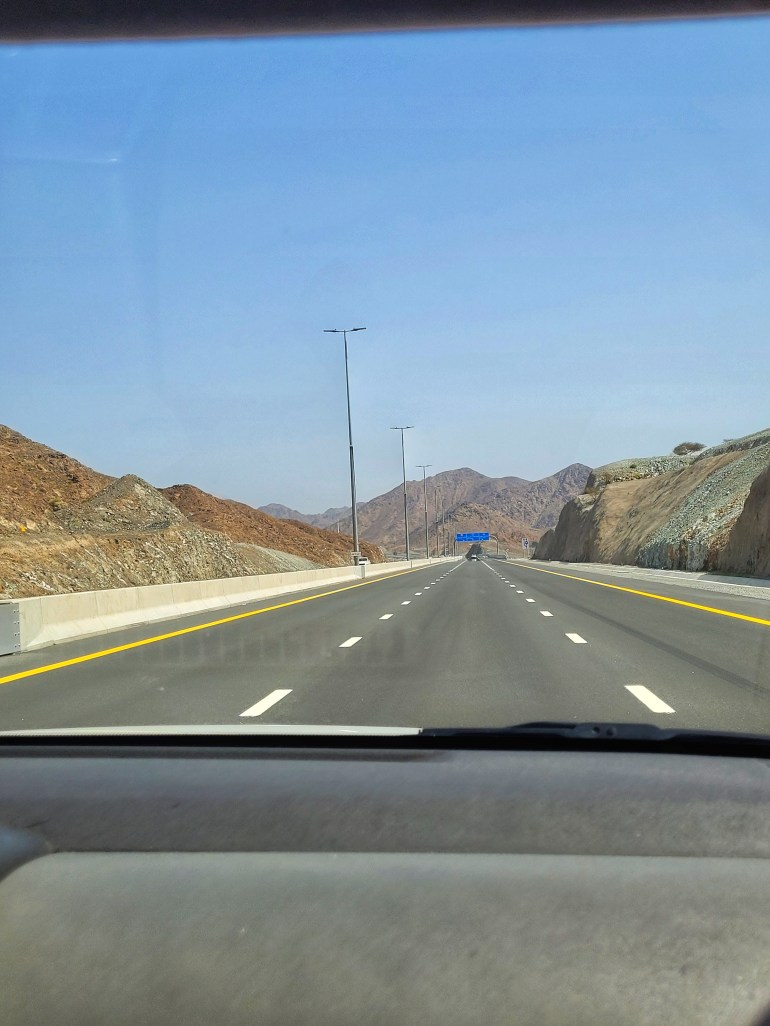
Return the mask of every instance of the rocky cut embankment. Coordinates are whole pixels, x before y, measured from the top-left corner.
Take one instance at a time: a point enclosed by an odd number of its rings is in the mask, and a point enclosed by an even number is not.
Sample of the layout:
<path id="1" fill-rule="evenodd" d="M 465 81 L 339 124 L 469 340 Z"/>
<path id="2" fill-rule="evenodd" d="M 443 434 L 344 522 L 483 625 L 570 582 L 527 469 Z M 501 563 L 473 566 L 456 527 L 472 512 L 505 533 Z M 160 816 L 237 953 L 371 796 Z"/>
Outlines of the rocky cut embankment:
<path id="1" fill-rule="evenodd" d="M 349 563 L 353 539 L 306 525 L 289 525 L 239 503 L 218 499 L 189 485 L 160 490 L 132 474 L 115 479 L 99 473 L 69 457 L 0 425 L 0 596 L 10 598 L 262 574 Z M 373 562 L 384 559 L 380 550 L 369 546 L 366 553 Z"/>
<path id="2" fill-rule="evenodd" d="M 624 564 L 697 571 L 709 570 L 759 576 L 770 572 L 770 545 L 768 541 L 770 485 L 770 429 L 693 453 L 622 461 L 596 469 L 590 476 L 583 494 L 565 504 L 556 527 L 543 535 L 536 547 L 535 558 Z"/>
<path id="3" fill-rule="evenodd" d="M 18 597 L 241 576 L 277 571 L 273 558 L 256 546 L 239 546 L 221 532 L 197 528 L 155 488 L 132 474 L 109 482 L 108 486 L 84 501 L 59 506 L 50 512 L 46 529 L 0 534 L 0 592 L 7 597 Z"/>

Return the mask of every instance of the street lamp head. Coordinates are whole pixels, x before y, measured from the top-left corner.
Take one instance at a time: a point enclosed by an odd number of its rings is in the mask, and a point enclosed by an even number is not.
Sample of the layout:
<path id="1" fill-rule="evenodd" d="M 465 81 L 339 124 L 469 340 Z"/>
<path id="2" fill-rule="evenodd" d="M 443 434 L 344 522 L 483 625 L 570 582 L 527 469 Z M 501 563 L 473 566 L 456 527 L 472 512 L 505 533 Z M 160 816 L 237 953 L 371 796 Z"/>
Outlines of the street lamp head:
<path id="1" fill-rule="evenodd" d="M 396 427 L 391 427 L 391 430 L 398 430 L 402 431 L 406 430 L 411 429 L 415 426 L 412 425 L 408 425 L 401 427 L 402 426 Z"/>
<path id="2" fill-rule="evenodd" d="M 359 331 L 363 330 L 367 330 L 366 327 L 353 327 L 355 328 L 343 329 L 336 329 L 338 328 L 330 329 L 322 329 L 326 333 L 341 333 Z"/>

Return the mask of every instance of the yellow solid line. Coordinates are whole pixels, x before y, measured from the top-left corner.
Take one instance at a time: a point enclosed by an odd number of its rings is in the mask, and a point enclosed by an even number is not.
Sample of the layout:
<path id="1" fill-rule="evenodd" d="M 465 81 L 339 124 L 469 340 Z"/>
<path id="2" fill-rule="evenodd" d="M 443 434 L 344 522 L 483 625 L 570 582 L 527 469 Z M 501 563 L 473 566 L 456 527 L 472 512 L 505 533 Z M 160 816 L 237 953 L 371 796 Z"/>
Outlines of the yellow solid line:
<path id="1" fill-rule="evenodd" d="M 520 563 L 519 565 L 526 569 L 561 577 L 628 593 L 714 614 L 737 619 L 765 626 L 770 626 L 770 620 L 760 618 L 677 599 L 626 587 L 541 568 Z"/>
<path id="2" fill-rule="evenodd" d="M 0 678 L 0 685 L 115 654 L 214 627 L 273 611 L 293 606 L 361 587 L 423 570 L 422 567 L 398 572 L 388 576 L 383 576 L 376 579 L 346 586 L 316 595 L 307 596 L 271 606 L 234 615 L 202 624 L 185 628 L 81 656 L 31 669 Z"/>

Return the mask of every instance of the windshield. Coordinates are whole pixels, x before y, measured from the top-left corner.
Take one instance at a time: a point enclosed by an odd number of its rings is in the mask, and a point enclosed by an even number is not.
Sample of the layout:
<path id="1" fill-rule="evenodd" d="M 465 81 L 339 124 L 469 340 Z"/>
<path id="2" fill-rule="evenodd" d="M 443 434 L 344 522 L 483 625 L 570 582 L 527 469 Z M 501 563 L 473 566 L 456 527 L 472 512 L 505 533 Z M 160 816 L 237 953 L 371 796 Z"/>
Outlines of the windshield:
<path id="1" fill-rule="evenodd" d="M 283 729 L 489 727 L 538 721 L 648 723 L 656 726 L 770 733 L 770 345 L 770 21 L 761 18 L 696 22 L 218 41 L 0 46 L 0 287 L 3 299 L 3 409 L 0 430 L 0 730 L 277 725 Z"/>

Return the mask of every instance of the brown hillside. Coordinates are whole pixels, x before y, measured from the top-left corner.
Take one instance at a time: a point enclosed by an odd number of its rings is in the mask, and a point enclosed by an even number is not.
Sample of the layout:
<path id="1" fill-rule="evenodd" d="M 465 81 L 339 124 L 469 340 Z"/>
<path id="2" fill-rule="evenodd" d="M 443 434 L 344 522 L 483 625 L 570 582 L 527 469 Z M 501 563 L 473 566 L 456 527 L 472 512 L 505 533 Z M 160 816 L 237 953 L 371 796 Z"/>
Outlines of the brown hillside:
<path id="1" fill-rule="evenodd" d="M 202 528 L 221 532 L 233 541 L 254 544 L 291 553 L 311 560 L 321 565 L 344 565 L 350 562 L 352 539 L 348 536 L 291 520 L 278 520 L 248 505 L 232 500 L 221 499 L 190 485 L 175 485 L 161 490 L 162 494 L 193 523 Z M 361 549 L 374 562 L 383 561 L 383 554 L 374 546 L 364 542 Z"/>
<path id="2" fill-rule="evenodd" d="M 58 507 L 89 499 L 114 480 L 93 470 L 64 454 L 32 440 L 4 425 L 0 425 L 0 533 L 18 534 L 22 525 L 32 530 L 58 528 L 54 514 Z"/>

